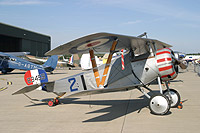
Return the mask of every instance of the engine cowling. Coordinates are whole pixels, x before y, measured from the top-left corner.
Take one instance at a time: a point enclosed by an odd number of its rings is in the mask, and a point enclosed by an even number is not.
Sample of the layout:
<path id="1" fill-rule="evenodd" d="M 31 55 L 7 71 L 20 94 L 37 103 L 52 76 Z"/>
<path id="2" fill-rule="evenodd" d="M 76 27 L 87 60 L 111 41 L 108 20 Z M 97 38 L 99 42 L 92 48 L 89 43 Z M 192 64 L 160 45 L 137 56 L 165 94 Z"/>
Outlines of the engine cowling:
<path id="1" fill-rule="evenodd" d="M 156 51 L 156 65 L 158 69 L 159 74 L 162 80 L 163 81 L 167 81 L 172 80 L 176 78 L 178 74 L 178 67 L 174 62 L 172 55 L 173 55 L 173 51 L 171 49 L 167 48 L 162 48 L 164 49 L 160 49 Z"/>

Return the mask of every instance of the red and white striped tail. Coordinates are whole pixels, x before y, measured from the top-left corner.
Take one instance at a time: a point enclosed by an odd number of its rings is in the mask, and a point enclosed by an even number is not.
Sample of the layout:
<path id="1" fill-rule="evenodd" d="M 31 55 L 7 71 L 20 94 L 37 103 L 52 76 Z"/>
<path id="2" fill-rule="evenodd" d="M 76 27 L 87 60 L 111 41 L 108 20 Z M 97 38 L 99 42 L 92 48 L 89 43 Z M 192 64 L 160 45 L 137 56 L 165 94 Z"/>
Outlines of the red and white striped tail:
<path id="1" fill-rule="evenodd" d="M 124 49 L 121 49 L 121 57 L 122 69 L 123 71 L 125 69 L 124 62 Z"/>
<path id="2" fill-rule="evenodd" d="M 73 57 L 74 59 L 73 55 L 74 54 L 72 54 L 69 60 L 69 64 L 73 65 L 73 59 L 74 61 Z"/>
<path id="3" fill-rule="evenodd" d="M 172 61 L 172 53 L 171 49 L 167 48 L 162 48 L 164 49 L 160 49 L 156 51 L 156 62 L 158 69 L 159 72 L 162 80 L 164 81 L 168 81 L 176 78 L 177 77 L 177 73 L 174 67 L 174 65 Z"/>

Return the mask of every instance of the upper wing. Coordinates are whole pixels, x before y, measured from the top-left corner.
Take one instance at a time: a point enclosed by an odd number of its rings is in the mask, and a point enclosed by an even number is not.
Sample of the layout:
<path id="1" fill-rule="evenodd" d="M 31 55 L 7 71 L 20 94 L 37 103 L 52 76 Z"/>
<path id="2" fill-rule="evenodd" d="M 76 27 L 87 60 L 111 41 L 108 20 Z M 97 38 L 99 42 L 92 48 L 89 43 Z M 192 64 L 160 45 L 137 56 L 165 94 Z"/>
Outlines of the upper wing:
<path id="1" fill-rule="evenodd" d="M 26 55 L 31 53 L 29 52 L 6 52 L 6 54 L 9 54 L 15 56 L 23 56 Z"/>
<path id="2" fill-rule="evenodd" d="M 145 53 L 146 49 L 146 44 L 149 42 L 153 42 L 155 43 L 157 48 L 159 49 L 165 47 L 171 47 L 171 45 L 169 45 L 160 41 L 152 39 L 145 38 L 141 38 L 129 36 L 115 34 L 107 33 L 95 33 L 97 34 L 93 34 L 86 36 L 80 38 L 67 43 L 60 46 L 46 53 L 46 55 L 55 55 L 72 54 L 83 53 L 88 52 L 88 49 L 93 48 L 94 48 L 95 51 L 100 52 L 109 52 L 110 49 L 112 45 L 113 40 L 117 38 L 119 39 L 118 43 L 116 47 L 116 50 L 118 50 L 126 48 L 130 49 L 130 48 L 134 49 L 134 53 L 137 54 Z"/>
<path id="3" fill-rule="evenodd" d="M 7 53 L 3 52 L 0 52 L 0 56 L 5 57 L 7 57 L 11 55 L 16 56 L 22 56 L 28 54 L 30 54 L 30 52 L 5 52 Z"/>
<path id="4" fill-rule="evenodd" d="M 8 55 L 2 52 L 0 52 L 0 56 L 3 57 L 8 57 Z"/>

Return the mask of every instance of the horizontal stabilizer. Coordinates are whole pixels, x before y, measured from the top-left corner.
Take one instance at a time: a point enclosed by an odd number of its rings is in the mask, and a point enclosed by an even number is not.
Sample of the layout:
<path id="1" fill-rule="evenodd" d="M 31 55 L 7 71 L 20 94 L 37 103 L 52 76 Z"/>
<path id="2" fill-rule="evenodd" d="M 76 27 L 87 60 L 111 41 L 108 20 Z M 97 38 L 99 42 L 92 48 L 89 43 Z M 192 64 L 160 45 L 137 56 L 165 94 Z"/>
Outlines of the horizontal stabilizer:
<path id="1" fill-rule="evenodd" d="M 42 89 L 48 92 L 53 92 L 54 87 L 54 83 L 56 82 L 52 81 L 54 82 L 48 82 L 40 84 L 36 84 L 27 86 L 23 88 L 12 94 L 12 95 L 21 94 L 27 93 L 36 89 L 41 86 L 44 88 Z"/>
<path id="2" fill-rule="evenodd" d="M 33 85 L 27 86 L 23 88 L 12 94 L 13 95 L 26 93 L 32 91 L 36 89 L 40 86 L 42 85 L 34 84 L 36 85 Z"/>

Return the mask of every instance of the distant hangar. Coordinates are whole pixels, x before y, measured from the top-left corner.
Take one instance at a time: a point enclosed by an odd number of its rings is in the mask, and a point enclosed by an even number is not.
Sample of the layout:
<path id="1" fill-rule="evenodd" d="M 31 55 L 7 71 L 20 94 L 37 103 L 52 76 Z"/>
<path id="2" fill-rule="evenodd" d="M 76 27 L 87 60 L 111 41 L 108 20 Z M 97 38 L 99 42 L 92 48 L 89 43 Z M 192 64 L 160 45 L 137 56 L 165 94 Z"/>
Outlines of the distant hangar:
<path id="1" fill-rule="evenodd" d="M 31 55 L 43 57 L 45 53 L 51 49 L 51 40 L 50 36 L 46 35 L 45 35 L 31 31 L 20 28 L 2 23 L 0 23 L 0 52 L 30 52 Z"/>

